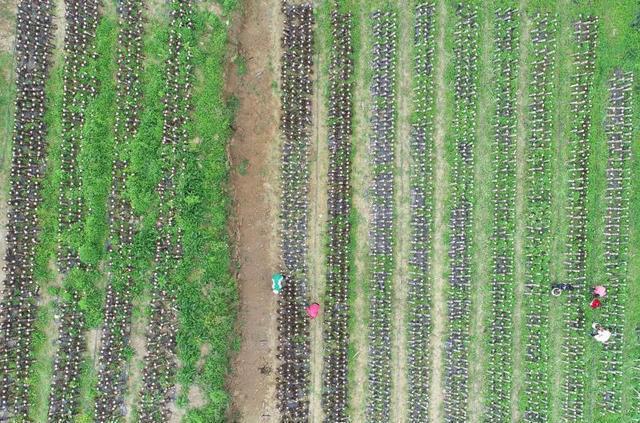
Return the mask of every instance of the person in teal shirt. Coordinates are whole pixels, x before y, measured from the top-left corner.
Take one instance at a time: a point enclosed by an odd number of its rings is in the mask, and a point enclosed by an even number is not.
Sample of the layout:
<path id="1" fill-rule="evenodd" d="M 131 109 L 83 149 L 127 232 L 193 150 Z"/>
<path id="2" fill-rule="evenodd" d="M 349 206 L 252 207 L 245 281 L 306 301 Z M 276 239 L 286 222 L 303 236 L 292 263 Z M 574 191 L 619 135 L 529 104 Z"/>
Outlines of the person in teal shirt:
<path id="1" fill-rule="evenodd" d="M 277 273 L 272 276 L 272 289 L 275 294 L 280 294 L 281 291 L 283 287 L 284 278 L 282 274 L 278 273 Z"/>

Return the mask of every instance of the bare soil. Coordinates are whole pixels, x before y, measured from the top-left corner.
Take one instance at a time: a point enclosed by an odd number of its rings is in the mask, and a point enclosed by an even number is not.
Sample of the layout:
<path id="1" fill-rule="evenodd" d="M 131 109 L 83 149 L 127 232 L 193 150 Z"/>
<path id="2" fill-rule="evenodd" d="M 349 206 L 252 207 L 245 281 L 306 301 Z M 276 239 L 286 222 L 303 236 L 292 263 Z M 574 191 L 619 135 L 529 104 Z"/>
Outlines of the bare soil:
<path id="1" fill-rule="evenodd" d="M 239 15 L 234 17 L 230 31 L 231 55 L 225 77 L 227 94 L 235 96 L 239 101 L 235 124 L 235 133 L 228 148 L 232 169 L 230 178 L 233 201 L 233 215 L 230 229 L 234 238 L 239 296 L 239 319 L 240 349 L 232 359 L 232 371 L 226 382 L 233 401 L 227 421 L 260 422 L 274 422 L 280 420 L 275 404 L 275 371 L 264 372 L 260 369 L 276 369 L 277 322 L 276 317 L 277 301 L 271 290 L 270 277 L 278 268 L 279 256 L 277 227 L 278 205 L 279 140 L 278 136 L 279 104 L 277 88 L 280 51 L 280 3 L 276 0 L 245 0 Z M 246 64 L 246 72 L 240 76 L 235 63 L 236 55 L 242 55 Z"/>
<path id="2" fill-rule="evenodd" d="M 15 17 L 17 2 L 16 0 L 5 0 L 0 3 L 0 53 L 12 53 L 14 48 L 15 38 Z"/>
<path id="3" fill-rule="evenodd" d="M 143 384 L 143 375 L 144 359 L 146 355 L 146 331 L 148 320 L 141 311 L 143 306 L 141 303 L 134 306 L 134 314 L 132 317 L 131 327 L 130 346 L 134 352 L 128 364 L 128 375 L 127 388 L 125 392 L 125 408 L 126 412 L 125 419 L 129 422 L 133 421 L 133 409 L 135 405 L 139 403 L 139 394 Z"/>
<path id="4" fill-rule="evenodd" d="M 320 75 L 316 80 L 314 86 L 312 136 L 312 146 L 310 152 L 310 171 L 311 179 L 310 183 L 309 214 L 309 241 L 307 259 L 309 266 L 310 302 L 321 302 L 325 292 L 326 276 L 325 270 L 326 266 L 325 241 L 327 234 L 327 201 L 328 191 L 327 186 L 328 172 L 327 113 L 325 99 L 322 93 L 327 91 L 327 81 L 326 70 L 330 59 L 328 49 L 318 48 L 314 59 L 315 75 Z M 322 392 L 322 375 L 324 343 L 322 333 L 324 313 L 321 312 L 317 318 L 311 322 L 310 332 L 311 338 L 311 361 L 310 422 L 323 422 L 323 412 L 321 404 Z M 325 45 L 324 38 L 327 34 L 316 26 L 316 45 L 320 46 Z"/>

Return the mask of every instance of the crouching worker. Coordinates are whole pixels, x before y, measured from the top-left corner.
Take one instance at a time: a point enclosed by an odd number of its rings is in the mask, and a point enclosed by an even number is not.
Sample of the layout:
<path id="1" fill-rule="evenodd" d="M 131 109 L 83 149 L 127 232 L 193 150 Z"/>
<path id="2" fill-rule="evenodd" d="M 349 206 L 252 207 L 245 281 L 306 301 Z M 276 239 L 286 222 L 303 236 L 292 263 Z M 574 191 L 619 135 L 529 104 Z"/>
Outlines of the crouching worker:
<path id="1" fill-rule="evenodd" d="M 603 326 L 597 323 L 593 323 L 592 327 L 593 329 L 592 333 L 591 334 L 594 338 L 595 340 L 604 344 L 606 344 L 609 340 L 611 336 L 611 332 L 603 327 Z"/>
<path id="2" fill-rule="evenodd" d="M 277 273 L 272 276 L 272 289 L 275 294 L 280 294 L 281 291 L 284 285 L 284 277 L 281 273 Z"/>

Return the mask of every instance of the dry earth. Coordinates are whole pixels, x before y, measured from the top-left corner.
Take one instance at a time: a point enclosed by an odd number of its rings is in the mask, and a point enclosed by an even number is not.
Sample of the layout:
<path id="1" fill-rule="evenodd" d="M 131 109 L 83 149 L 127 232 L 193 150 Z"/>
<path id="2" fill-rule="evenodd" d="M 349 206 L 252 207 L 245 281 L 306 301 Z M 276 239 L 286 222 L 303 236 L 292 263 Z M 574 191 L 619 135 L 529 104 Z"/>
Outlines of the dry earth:
<path id="1" fill-rule="evenodd" d="M 232 234 L 236 242 L 237 280 L 240 298 L 239 319 L 240 348 L 232 362 L 233 370 L 227 381 L 232 398 L 232 408 L 228 417 L 228 421 L 261 422 L 278 422 L 278 414 L 274 403 L 275 393 L 276 346 L 277 340 L 276 299 L 271 291 L 270 277 L 277 269 L 278 259 L 277 214 L 278 200 L 279 144 L 278 140 L 279 104 L 276 90 L 278 77 L 281 27 L 279 0 L 245 0 L 239 16 L 234 17 L 230 33 L 230 41 L 237 55 L 246 62 L 246 73 L 240 75 L 232 59 L 226 73 L 227 93 L 238 98 L 239 102 L 235 124 L 235 133 L 228 150 L 233 169 L 231 179 L 233 201 Z"/>
<path id="2" fill-rule="evenodd" d="M 322 93 L 327 92 L 328 84 L 327 72 L 329 60 L 329 50 L 317 48 L 314 59 L 315 73 L 317 76 L 314 86 L 312 135 L 312 144 L 310 152 L 310 171 L 311 179 L 310 183 L 309 214 L 309 248 L 307 258 L 309 265 L 309 274 L 310 300 L 321 304 L 325 292 L 326 274 L 326 258 L 325 249 L 327 233 L 327 218 L 328 208 L 327 199 L 328 195 L 327 186 L 328 173 L 327 114 L 326 100 Z M 315 320 L 311 322 L 310 332 L 311 336 L 311 362 L 310 421 L 317 422 L 323 421 L 323 415 L 321 403 L 322 389 L 323 343 L 322 331 L 324 313 L 321 312 Z M 325 45 L 327 35 L 316 26 L 315 37 L 317 46 Z"/>

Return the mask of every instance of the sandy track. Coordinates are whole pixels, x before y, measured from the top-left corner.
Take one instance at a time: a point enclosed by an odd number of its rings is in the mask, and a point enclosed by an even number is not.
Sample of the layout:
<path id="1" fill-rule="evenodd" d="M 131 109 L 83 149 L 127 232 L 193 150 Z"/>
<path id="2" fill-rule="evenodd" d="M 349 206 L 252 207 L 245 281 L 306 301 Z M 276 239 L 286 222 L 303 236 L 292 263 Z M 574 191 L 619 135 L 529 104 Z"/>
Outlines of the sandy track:
<path id="1" fill-rule="evenodd" d="M 310 302 L 319 302 L 323 310 L 322 300 L 325 291 L 326 271 L 325 241 L 327 233 L 327 180 L 328 170 L 327 119 L 326 97 L 322 94 L 327 91 L 328 74 L 326 65 L 329 61 L 329 51 L 324 48 L 317 48 L 314 61 L 316 80 L 314 85 L 312 139 L 310 151 L 310 173 L 311 177 L 309 203 L 309 242 L 307 258 L 309 269 Z M 310 422 L 321 422 L 323 418 L 321 402 L 322 394 L 323 342 L 322 331 L 323 327 L 323 312 L 310 324 L 311 368 L 310 407 Z M 315 37 L 315 45 L 320 46 L 325 45 L 325 35 L 316 24 Z M 331 19 L 320 12 L 317 19 Z"/>
<path id="2" fill-rule="evenodd" d="M 270 276 L 278 267 L 278 176 L 280 156 L 278 139 L 279 107 L 277 84 L 279 68 L 281 23 L 280 2 L 276 0 L 245 0 L 240 15 L 233 18 L 229 42 L 236 49 L 229 54 L 242 56 L 246 62 L 246 74 L 240 77 L 231 59 L 225 76 L 227 93 L 239 99 L 234 135 L 229 146 L 229 155 L 233 170 L 230 177 L 233 208 L 230 231 L 235 243 L 236 278 L 239 294 L 238 332 L 240 336 L 240 348 L 232 361 L 232 371 L 226 383 L 233 401 L 228 421 L 273 422 L 279 421 L 275 401 L 276 346 L 277 340 L 276 299 L 271 291 Z"/>

